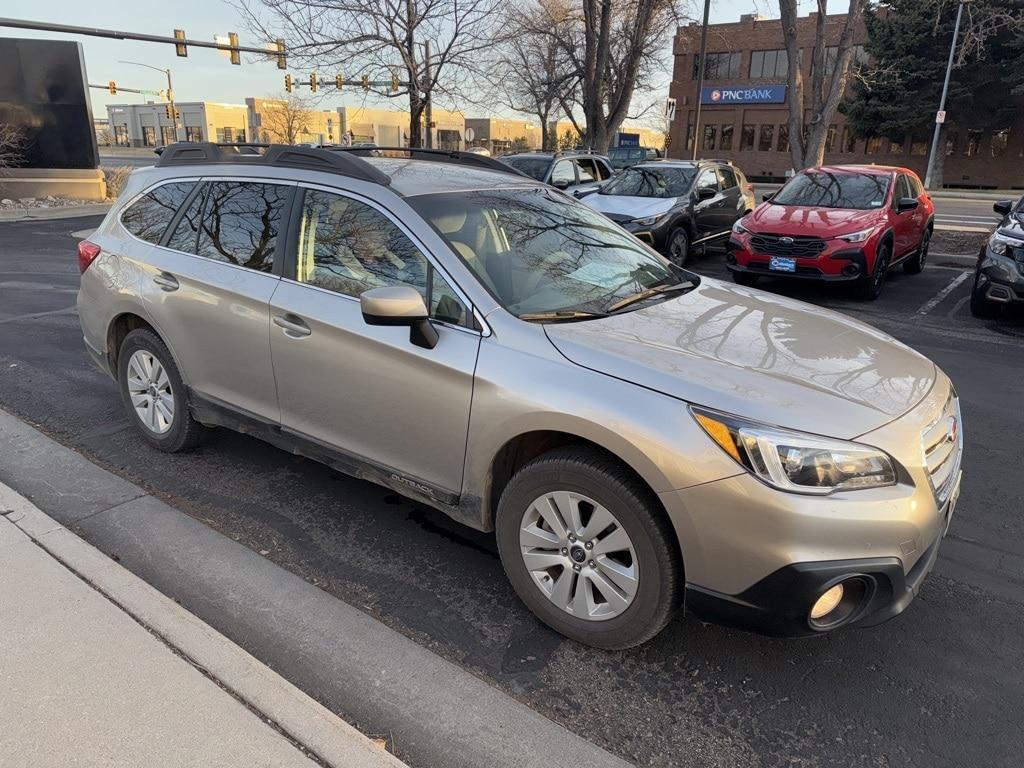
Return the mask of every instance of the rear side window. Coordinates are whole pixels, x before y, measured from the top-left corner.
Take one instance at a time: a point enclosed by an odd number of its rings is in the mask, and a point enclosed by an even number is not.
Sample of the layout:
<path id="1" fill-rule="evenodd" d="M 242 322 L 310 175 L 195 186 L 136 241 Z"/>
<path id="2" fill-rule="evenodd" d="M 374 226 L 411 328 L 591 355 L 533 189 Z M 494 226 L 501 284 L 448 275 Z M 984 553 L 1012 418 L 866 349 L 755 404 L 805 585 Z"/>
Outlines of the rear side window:
<path id="1" fill-rule="evenodd" d="M 290 198 L 292 187 L 283 185 L 248 182 L 225 181 L 209 183 L 198 241 L 197 255 L 268 273 L 272 271 L 276 246 L 285 208 Z"/>
<path id="2" fill-rule="evenodd" d="M 737 186 L 737 181 L 736 176 L 731 167 L 725 166 L 719 166 L 718 170 L 720 175 L 723 189 L 731 189 Z"/>
<path id="3" fill-rule="evenodd" d="M 201 190 L 188 205 L 167 243 L 168 248 L 189 253 L 195 254 L 205 198 L 205 190 Z"/>
<path id="4" fill-rule="evenodd" d="M 133 235 L 141 239 L 155 244 L 159 242 L 178 209 L 194 187 L 195 182 L 175 182 L 161 185 L 144 194 L 121 213 L 121 224 Z"/>

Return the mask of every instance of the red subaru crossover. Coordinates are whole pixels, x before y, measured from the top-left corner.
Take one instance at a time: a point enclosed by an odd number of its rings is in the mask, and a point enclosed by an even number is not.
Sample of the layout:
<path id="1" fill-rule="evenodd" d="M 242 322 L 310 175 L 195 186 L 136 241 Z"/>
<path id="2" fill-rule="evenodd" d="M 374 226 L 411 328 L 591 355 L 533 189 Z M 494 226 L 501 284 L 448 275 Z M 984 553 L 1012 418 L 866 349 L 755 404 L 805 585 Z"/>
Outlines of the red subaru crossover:
<path id="1" fill-rule="evenodd" d="M 934 222 L 934 206 L 915 172 L 905 168 L 880 166 L 822 166 L 801 171 L 755 210 L 735 223 L 728 245 L 727 265 L 737 283 L 754 286 L 760 276 L 769 275 L 833 282 L 855 282 L 860 297 L 871 301 L 881 294 L 887 270 L 901 263 L 908 274 L 921 273 L 925 263 Z"/>

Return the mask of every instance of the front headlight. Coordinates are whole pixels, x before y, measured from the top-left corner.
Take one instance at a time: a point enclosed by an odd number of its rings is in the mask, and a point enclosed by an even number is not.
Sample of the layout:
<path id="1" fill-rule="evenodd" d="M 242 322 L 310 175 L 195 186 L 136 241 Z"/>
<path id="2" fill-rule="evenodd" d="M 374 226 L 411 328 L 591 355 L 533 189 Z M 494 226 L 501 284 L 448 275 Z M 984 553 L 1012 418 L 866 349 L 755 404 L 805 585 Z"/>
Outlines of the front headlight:
<path id="1" fill-rule="evenodd" d="M 659 224 L 664 221 L 667 216 L 666 213 L 632 220 L 632 224 L 643 226 L 654 226 Z"/>
<path id="2" fill-rule="evenodd" d="M 744 227 L 741 223 L 741 219 L 734 222 L 732 228 L 732 232 L 736 234 L 746 234 L 750 231 Z"/>
<path id="3" fill-rule="evenodd" d="M 1006 256 L 1010 248 L 1020 248 L 1024 247 L 1024 241 L 1004 235 L 998 232 L 993 233 L 988 242 L 988 246 L 991 251 L 997 255 Z"/>
<path id="4" fill-rule="evenodd" d="M 852 243 L 859 243 L 868 240 L 875 232 L 877 228 L 875 226 L 870 228 L 855 232 L 838 236 L 837 239 Z"/>
<path id="5" fill-rule="evenodd" d="M 811 435 L 762 424 L 738 417 L 691 406 L 693 416 L 715 443 L 747 470 L 768 484 L 783 491 L 822 495 L 841 490 L 854 490 L 894 485 L 896 481 L 895 463 L 887 454 L 869 446 Z"/>

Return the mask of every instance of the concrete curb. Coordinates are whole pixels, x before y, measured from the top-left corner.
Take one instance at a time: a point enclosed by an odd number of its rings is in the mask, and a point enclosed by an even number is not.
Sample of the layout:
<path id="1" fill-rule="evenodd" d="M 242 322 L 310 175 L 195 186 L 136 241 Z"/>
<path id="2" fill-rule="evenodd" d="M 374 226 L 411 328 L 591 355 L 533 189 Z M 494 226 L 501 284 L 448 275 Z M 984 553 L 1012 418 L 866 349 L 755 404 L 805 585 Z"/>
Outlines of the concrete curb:
<path id="1" fill-rule="evenodd" d="M 450 768 L 627 768 L 629 764 L 541 715 L 462 668 L 443 659 L 389 627 L 99 466 L 0 409 L 0 479 L 104 552 L 116 553 L 120 564 L 267 664 L 289 681 L 370 734 L 390 734 L 395 752 L 416 765 Z"/>
<path id="2" fill-rule="evenodd" d="M 105 215 L 114 203 L 97 203 L 53 208 L 29 208 L 4 210 L 0 211 L 0 222 L 11 222 L 31 220 L 53 220 L 75 218 L 98 215 Z"/>
<path id="3" fill-rule="evenodd" d="M 152 631 L 266 720 L 270 720 L 290 738 L 332 768 L 371 766 L 375 768 L 401 768 L 405 764 L 372 743 L 369 739 L 219 633 L 68 530 L 4 484 L 0 482 L 0 506 L 6 517 L 43 549 Z"/>

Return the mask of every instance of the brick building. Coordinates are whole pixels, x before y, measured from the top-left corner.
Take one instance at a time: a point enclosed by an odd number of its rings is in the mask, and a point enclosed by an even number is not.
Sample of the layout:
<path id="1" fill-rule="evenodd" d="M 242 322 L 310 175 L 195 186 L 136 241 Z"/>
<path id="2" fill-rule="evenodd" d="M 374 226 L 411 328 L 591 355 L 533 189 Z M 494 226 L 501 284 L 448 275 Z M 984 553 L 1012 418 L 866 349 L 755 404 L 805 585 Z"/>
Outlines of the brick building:
<path id="1" fill-rule="evenodd" d="M 690 155 L 693 140 L 698 141 L 698 156 L 732 158 L 752 179 L 781 181 L 792 166 L 788 148 L 788 108 L 786 100 L 788 65 L 781 21 L 751 14 L 742 16 L 739 22 L 713 25 L 708 29 L 705 87 L 702 95 L 697 92 L 700 26 L 694 22 L 678 29 L 674 41 L 674 72 L 669 94 L 677 100 L 677 114 L 671 130 L 673 156 Z M 1024 99 L 1019 99 L 1018 119 L 1001 131 L 988 132 L 972 129 L 968 120 L 955 123 L 957 116 L 950 113 L 945 150 L 944 182 L 949 187 L 1024 188 Z M 877 137 L 856 137 L 842 114 L 837 113 L 831 122 L 826 147 L 826 162 L 895 164 L 912 168 L 924 177 L 932 133 L 909 137 L 901 144 Z M 804 77 L 809 81 L 816 22 L 815 13 L 799 20 L 798 33 Z M 836 15 L 827 18 L 826 65 L 833 61 L 846 16 Z M 855 36 L 855 61 L 866 62 L 863 46 L 867 35 L 862 27 Z M 698 96 L 703 96 L 699 136 L 693 137 Z M 921 104 L 921 109 L 932 114 L 938 104 Z"/>

